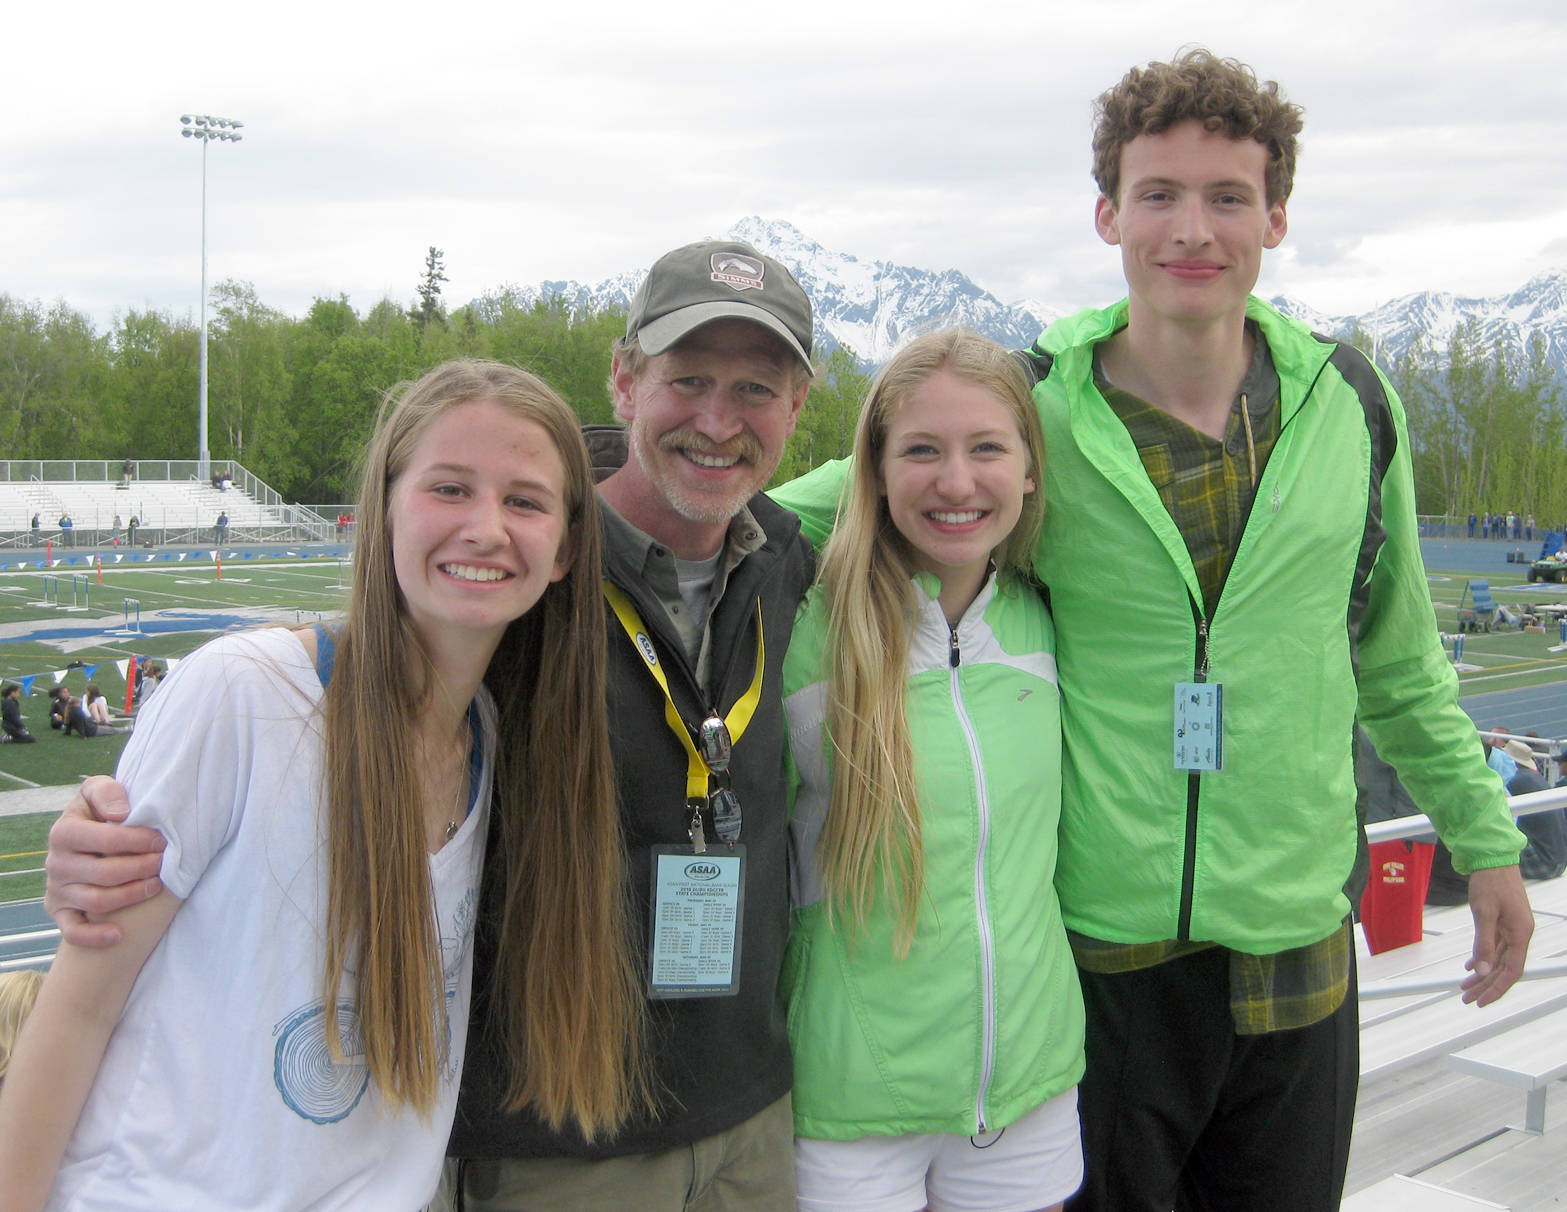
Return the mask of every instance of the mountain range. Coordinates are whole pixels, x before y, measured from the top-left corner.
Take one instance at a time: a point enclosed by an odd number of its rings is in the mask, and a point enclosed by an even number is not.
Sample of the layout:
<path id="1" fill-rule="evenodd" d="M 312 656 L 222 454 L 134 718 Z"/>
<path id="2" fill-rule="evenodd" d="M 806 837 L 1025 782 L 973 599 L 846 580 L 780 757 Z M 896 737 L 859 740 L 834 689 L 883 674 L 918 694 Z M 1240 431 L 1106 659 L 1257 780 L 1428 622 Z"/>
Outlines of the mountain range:
<path id="1" fill-rule="evenodd" d="M 867 365 L 880 365 L 907 341 L 925 331 L 960 323 L 1008 347 L 1027 346 L 1063 312 L 1030 300 L 1005 303 L 957 270 L 932 271 L 883 261 L 869 261 L 823 247 L 788 222 L 749 217 L 735 224 L 724 238 L 745 241 L 789 267 L 813 301 L 818 349 L 849 348 Z M 1486 348 L 1500 341 L 1520 350 L 1536 331 L 1545 339 L 1547 359 L 1559 379 L 1567 384 L 1567 268 L 1540 273 L 1509 295 L 1482 298 L 1427 291 L 1392 300 L 1360 315 L 1331 316 L 1284 296 L 1269 300 L 1280 310 L 1329 335 L 1344 336 L 1358 329 L 1362 342 L 1374 342 L 1383 363 L 1406 352 L 1419 333 L 1429 348 L 1443 352 L 1455 328 L 1470 318 L 1477 319 Z M 548 281 L 507 290 L 523 306 L 539 299 L 560 299 L 574 312 L 628 306 L 645 268 L 589 285 L 571 281 Z"/>

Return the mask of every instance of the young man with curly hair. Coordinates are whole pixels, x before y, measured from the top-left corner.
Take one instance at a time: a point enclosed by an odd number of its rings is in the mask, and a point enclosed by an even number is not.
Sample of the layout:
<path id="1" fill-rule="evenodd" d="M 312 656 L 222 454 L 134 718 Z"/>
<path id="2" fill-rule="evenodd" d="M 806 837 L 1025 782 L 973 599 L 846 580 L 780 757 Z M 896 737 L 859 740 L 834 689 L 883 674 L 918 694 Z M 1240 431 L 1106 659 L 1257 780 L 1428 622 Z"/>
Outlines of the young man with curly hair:
<path id="1" fill-rule="evenodd" d="M 1047 519 L 1037 567 L 1050 589 L 1058 630 L 1065 755 L 1059 894 L 1082 977 L 1088 1013 L 1087 1076 L 1081 1089 L 1087 1182 L 1069 1208 L 1119 1212 L 1251 1208 L 1326 1212 L 1340 1205 L 1358 1077 L 1358 1029 L 1351 919 L 1367 870 L 1352 767 L 1357 717 L 1430 815 L 1470 879 L 1477 934 L 1464 999 L 1488 1005 L 1519 976 L 1533 922 L 1516 865 L 1522 840 L 1456 699 L 1456 680 L 1440 646 L 1419 553 L 1404 411 L 1388 383 L 1363 356 L 1288 319 L 1252 295 L 1264 253 L 1284 240 L 1302 111 L 1240 63 L 1195 50 L 1132 71 L 1098 99 L 1093 143 L 1097 234 L 1121 252 L 1128 298 L 1060 321 L 1036 346 L 1037 399 L 1047 436 Z M 1118 563 L 1079 542 L 1086 527 L 1117 535 Z M 1137 567 L 1135 631 L 1127 629 L 1125 566 Z"/>

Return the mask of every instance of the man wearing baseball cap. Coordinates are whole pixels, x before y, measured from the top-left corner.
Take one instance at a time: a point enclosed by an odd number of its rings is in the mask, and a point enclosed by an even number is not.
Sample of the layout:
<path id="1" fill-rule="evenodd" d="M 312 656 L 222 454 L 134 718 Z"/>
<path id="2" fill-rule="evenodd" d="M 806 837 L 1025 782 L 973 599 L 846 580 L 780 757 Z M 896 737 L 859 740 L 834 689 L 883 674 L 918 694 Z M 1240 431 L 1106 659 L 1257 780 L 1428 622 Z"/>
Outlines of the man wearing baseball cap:
<path id="1" fill-rule="evenodd" d="M 503 1112 L 505 1076 L 493 1038 L 476 1012 L 446 1182 L 461 1209 L 793 1209 L 791 1069 L 777 978 L 789 921 L 779 667 L 813 564 L 795 518 L 759 494 L 778 464 L 810 384 L 812 326 L 810 301 L 787 269 L 744 243 L 703 241 L 674 250 L 656 261 L 632 302 L 625 338 L 615 344 L 609 383 L 622 426 L 592 426 L 586 433 L 600 477 L 610 618 L 609 670 L 612 743 L 626 840 L 632 922 L 648 973 L 646 1044 L 656 1105 L 609 1138 L 586 1142 L 572 1128 L 554 1131 L 529 1112 Z M 706 907 L 719 924 L 682 927 L 672 924 L 694 902 Z M 482 948 L 475 964 L 476 994 L 487 969 Z"/>
<path id="2" fill-rule="evenodd" d="M 785 267 L 744 243 L 708 241 L 678 248 L 656 261 L 632 303 L 625 338 L 615 342 L 609 384 L 622 426 L 588 427 L 603 506 L 611 742 L 623 822 L 630 926 L 647 983 L 644 1048 L 652 1105 L 635 1110 L 615 1132 L 587 1141 L 571 1124 L 554 1129 L 530 1110 L 505 1112 L 507 1074 L 486 1016 L 495 931 L 481 927 L 474 966 L 474 1010 L 459 1108 L 437 1208 L 737 1212 L 793 1211 L 792 1072 L 778 979 L 789 913 L 780 667 L 814 560 L 795 517 L 759 494 L 776 468 L 811 383 L 812 313 L 806 294 Z M 76 945 L 105 946 L 113 927 L 88 925 L 80 911 L 103 913 L 140 901 L 157 888 L 158 853 L 137 870 L 127 852 L 157 836 L 91 820 L 92 815 L 123 819 L 123 795 L 110 780 L 94 779 L 68 809 L 54 835 L 56 882 L 48 895 L 66 936 Z M 481 921 L 499 912 L 500 890 L 488 886 Z M 619 1061 L 622 1041 L 602 1041 L 607 1064 Z M 120 853 L 113 875 L 93 855 Z"/>

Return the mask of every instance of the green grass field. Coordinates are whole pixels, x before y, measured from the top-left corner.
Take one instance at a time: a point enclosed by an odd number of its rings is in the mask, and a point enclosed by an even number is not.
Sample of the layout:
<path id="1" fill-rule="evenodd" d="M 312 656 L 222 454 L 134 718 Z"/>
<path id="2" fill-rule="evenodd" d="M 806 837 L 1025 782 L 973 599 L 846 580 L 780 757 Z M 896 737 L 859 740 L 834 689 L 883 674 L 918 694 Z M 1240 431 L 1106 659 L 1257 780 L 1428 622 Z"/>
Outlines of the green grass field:
<path id="1" fill-rule="evenodd" d="M 124 635 L 108 634 L 124 628 L 123 598 L 140 600 L 144 627 L 153 621 L 153 611 L 251 611 L 290 623 L 339 609 L 349 573 L 334 557 L 301 560 L 228 562 L 221 580 L 207 560 L 133 570 L 105 568 L 101 587 L 90 573 L 90 608 L 70 611 L 71 579 L 61 577 L 63 607 L 44 606 L 43 573 L 0 573 L 0 678 L 37 675 L 34 696 L 22 700 L 29 727 L 40 740 L 32 746 L 0 745 L 0 792 L 27 786 L 72 785 L 91 774 L 112 773 L 127 737 L 66 738 L 48 728 L 45 693 L 56 671 L 66 670 L 65 682 L 78 694 L 86 685 L 85 665 L 99 665 L 95 678 L 115 708 L 123 706 L 126 686 L 114 663 L 135 654 L 163 659 L 184 655 L 212 637 L 210 629 Z M 1559 627 L 1548 623 L 1544 632 L 1505 629 L 1465 636 L 1464 661 L 1480 668 L 1460 674 L 1463 694 L 1526 686 L 1567 677 L 1567 654 L 1547 651 L 1560 640 Z M 41 861 L 52 813 L 0 818 L 0 902 L 42 895 Z M 1538 585 L 1523 593 L 1506 592 L 1504 586 L 1524 584 L 1521 566 L 1519 575 L 1505 576 L 1444 569 L 1429 572 L 1439 629 L 1450 634 L 1457 631 L 1457 610 L 1468 579 L 1488 579 L 1500 603 L 1519 613 L 1528 602 L 1567 602 L 1567 595 Z M 75 639 L 27 638 L 38 625 L 75 626 L 88 619 L 99 621 L 96 629 Z"/>
<path id="2" fill-rule="evenodd" d="M 1548 649 L 1561 642 L 1560 626 L 1547 620 L 1540 631 L 1498 626 L 1496 630 L 1465 635 L 1462 661 L 1479 669 L 1459 672 L 1462 696 L 1496 690 L 1521 688 L 1567 678 L 1567 651 L 1552 654 Z M 1520 615 L 1532 603 L 1567 603 L 1567 593 L 1557 586 L 1533 585 L 1520 592 L 1511 592 L 1508 587 L 1526 585 L 1523 565 L 1515 575 L 1500 575 L 1454 570 L 1428 570 L 1428 579 L 1440 630 L 1450 635 L 1458 631 L 1458 608 L 1469 579 L 1488 581 L 1498 604 Z"/>
<path id="3" fill-rule="evenodd" d="M 39 898 L 43 895 L 44 877 L 41 869 L 47 844 L 48 830 L 54 819 L 54 813 L 38 813 L 13 817 L 0 817 L 0 902 Z"/>
<path id="4" fill-rule="evenodd" d="M 90 774 L 112 772 L 126 737 L 67 738 L 47 727 L 47 692 L 59 675 L 77 696 L 90 680 L 97 682 L 115 712 L 125 706 L 126 682 L 116 663 L 134 656 L 176 660 L 214 636 L 208 629 L 154 630 L 174 623 L 169 612 L 235 612 L 218 624 L 309 619 L 333 613 L 341 607 L 350 570 L 335 557 L 303 559 L 229 560 L 220 579 L 213 564 L 205 559 L 142 568 L 105 567 L 100 585 L 96 573 L 57 575 L 33 571 L 0 573 L 0 679 L 35 678 L 32 695 L 21 698 L 23 714 L 38 743 L 30 746 L 0 745 L 0 790 L 72 783 Z M 125 599 L 140 602 L 141 634 L 125 634 Z M 44 604 L 50 593 L 57 593 L 59 605 Z"/>
<path id="5" fill-rule="evenodd" d="M 35 677 L 34 694 L 21 700 L 25 720 L 38 741 L 32 745 L 0 744 L 0 792 L 38 786 L 74 785 L 91 774 L 112 773 L 128 737 L 122 734 L 85 740 L 50 731 L 47 716 L 47 691 L 60 671 L 75 695 L 86 689 L 88 666 L 98 666 L 93 676 L 117 714 L 125 707 L 126 682 L 115 664 L 134 655 L 165 660 L 182 657 L 214 636 L 212 629 L 152 631 L 170 620 L 159 611 L 240 612 L 258 622 L 309 620 L 338 611 L 345 595 L 349 569 L 336 558 L 229 560 L 220 580 L 212 563 L 204 558 L 143 568 L 104 567 L 100 585 L 96 573 L 0 572 L 0 679 Z M 32 898 L 42 895 L 41 865 L 53 812 L 0 818 L 0 902 Z M 126 598 L 140 602 L 143 634 L 124 634 Z M 38 637 L 35 631 L 80 629 L 80 634 Z M 45 604 L 45 598 L 57 592 L 59 605 Z M 45 577 L 57 577 L 46 590 Z"/>

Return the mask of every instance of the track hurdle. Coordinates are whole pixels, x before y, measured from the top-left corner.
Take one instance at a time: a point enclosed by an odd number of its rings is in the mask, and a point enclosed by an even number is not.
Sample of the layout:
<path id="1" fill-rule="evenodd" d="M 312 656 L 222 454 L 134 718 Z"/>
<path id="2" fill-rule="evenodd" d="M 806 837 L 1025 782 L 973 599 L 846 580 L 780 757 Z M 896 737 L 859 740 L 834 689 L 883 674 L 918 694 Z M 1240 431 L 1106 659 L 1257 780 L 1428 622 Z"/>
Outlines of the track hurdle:
<path id="1" fill-rule="evenodd" d="M 1462 663 L 1465 643 L 1465 635 L 1461 633 L 1451 636 L 1453 655 L 1452 659 L 1455 665 Z"/>
<path id="2" fill-rule="evenodd" d="M 124 632 L 141 634 L 141 604 L 139 599 L 124 598 L 122 602 L 124 613 Z M 133 610 L 134 612 L 134 626 L 132 622 Z"/>
<path id="3" fill-rule="evenodd" d="M 43 588 L 43 605 L 58 608 L 60 591 L 58 576 L 46 576 L 42 578 Z"/>

